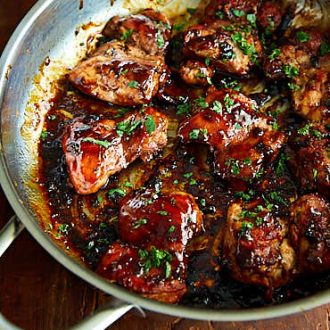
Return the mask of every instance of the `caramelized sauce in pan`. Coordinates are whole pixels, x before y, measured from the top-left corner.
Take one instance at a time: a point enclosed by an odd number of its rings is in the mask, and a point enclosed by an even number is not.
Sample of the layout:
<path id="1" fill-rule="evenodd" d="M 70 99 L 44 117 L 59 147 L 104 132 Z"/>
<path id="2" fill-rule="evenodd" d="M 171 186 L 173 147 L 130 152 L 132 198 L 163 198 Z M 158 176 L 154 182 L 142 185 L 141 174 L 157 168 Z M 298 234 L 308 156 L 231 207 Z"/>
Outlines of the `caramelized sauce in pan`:
<path id="1" fill-rule="evenodd" d="M 162 98 L 152 100 L 152 106 L 167 116 L 169 120 L 168 143 L 164 150 L 147 163 L 137 160 L 125 169 L 111 176 L 106 184 L 97 193 L 89 195 L 78 195 L 70 181 L 65 158 L 62 148 L 62 139 L 66 125 L 75 118 L 82 117 L 96 120 L 120 118 L 133 109 L 113 105 L 84 95 L 72 87 L 65 78 L 60 83 L 60 88 L 54 100 L 52 109 L 48 112 L 39 147 L 40 163 L 40 180 L 45 191 L 52 217 L 50 228 L 46 228 L 55 238 L 64 242 L 67 247 L 79 255 L 91 269 L 96 270 L 102 257 L 112 243 L 119 241 L 118 224 L 119 202 L 133 191 L 140 189 L 149 189 L 153 191 L 182 191 L 192 195 L 203 214 L 203 225 L 200 233 L 190 240 L 187 246 L 187 252 L 189 256 L 186 285 L 188 290 L 181 300 L 181 304 L 218 309 L 255 307 L 278 304 L 295 300 L 312 294 L 330 287 L 330 274 L 324 273 L 296 277 L 288 284 L 270 292 L 262 287 L 239 283 L 230 276 L 228 261 L 221 257 L 221 237 L 225 222 L 229 205 L 242 196 L 249 198 L 261 196 L 273 204 L 276 216 L 288 218 L 290 204 L 301 194 L 288 168 L 285 151 L 267 168 L 265 173 L 250 182 L 237 179 L 221 179 L 214 172 L 214 156 L 208 145 L 191 143 L 183 144 L 177 137 L 178 125 L 188 116 L 194 113 L 196 104 L 203 102 L 200 96 L 205 96 L 206 88 L 189 87 L 177 81 L 176 72 L 161 90 Z M 261 92 L 250 95 L 256 102 L 263 112 L 274 117 L 283 130 L 289 132 L 304 121 L 287 106 L 289 95 L 286 85 L 265 83 L 258 70 L 247 79 L 241 79 L 243 93 L 249 95 L 248 90 L 260 83 L 265 84 Z M 167 64 L 175 68 L 179 66 L 182 59 L 177 56 L 183 36 L 179 33 L 171 40 L 170 51 L 167 57 Z M 222 73 L 212 81 L 216 88 L 232 87 L 236 89 L 238 85 L 232 75 Z M 173 106 L 179 100 L 182 107 Z"/>
<path id="2" fill-rule="evenodd" d="M 269 191 L 276 189 L 285 201 L 298 193 L 287 167 L 281 176 L 272 175 L 268 179 L 260 180 L 248 187 L 240 182 L 227 182 L 220 180 L 212 172 L 212 155 L 205 145 L 181 145 L 176 142 L 174 136 L 170 134 L 169 145 L 163 153 L 146 165 L 139 160 L 126 169 L 110 178 L 107 184 L 96 194 L 82 196 L 76 193 L 70 182 L 61 143 L 65 123 L 79 116 L 89 116 L 94 118 L 115 117 L 126 110 L 85 96 L 75 90 L 67 83 L 63 82 L 61 91 L 54 100 L 54 106 L 47 116 L 45 127 L 40 144 L 40 155 L 42 162 L 40 169 L 40 176 L 45 188 L 52 217 L 52 228 L 48 229 L 71 249 L 79 253 L 82 259 L 90 268 L 95 269 L 101 256 L 105 253 L 109 245 L 118 239 L 117 225 L 118 213 L 118 201 L 132 190 L 144 186 L 152 188 L 177 186 L 179 190 L 186 191 L 195 197 L 204 216 L 203 234 L 192 240 L 187 247 L 190 254 L 187 280 L 188 292 L 182 300 L 182 304 L 219 309 L 228 308 L 255 307 L 286 302 L 301 298 L 330 287 L 330 274 L 322 274 L 295 279 L 289 284 L 274 291 L 271 297 L 267 297 L 265 288 L 241 284 L 231 279 L 226 269 L 226 263 L 220 261 L 217 255 L 217 237 L 223 225 L 229 203 L 235 199 L 235 194 L 248 188 L 257 195 L 261 185 L 269 185 Z M 174 107 L 162 105 L 161 110 L 169 116 L 171 124 L 170 132 L 176 132 L 178 122 L 182 120 L 182 116 L 175 113 Z M 288 210 L 286 206 L 279 204 L 278 213 L 287 214 Z M 286 119 L 289 125 L 295 124 L 297 118 L 290 116 Z M 277 161 L 273 166 L 279 166 Z"/>

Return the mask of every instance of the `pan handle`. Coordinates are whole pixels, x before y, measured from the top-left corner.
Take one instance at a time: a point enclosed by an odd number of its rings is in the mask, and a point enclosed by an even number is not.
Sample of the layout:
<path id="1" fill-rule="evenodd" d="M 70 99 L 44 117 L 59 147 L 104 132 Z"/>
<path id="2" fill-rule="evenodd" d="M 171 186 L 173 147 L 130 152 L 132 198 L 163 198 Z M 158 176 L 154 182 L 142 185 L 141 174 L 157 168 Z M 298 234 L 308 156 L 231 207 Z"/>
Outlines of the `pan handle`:
<path id="1" fill-rule="evenodd" d="M 11 218 L 6 224 L 0 232 L 0 257 L 2 256 L 7 249 L 21 232 L 24 228 L 24 225 L 20 221 L 16 215 L 15 215 L 11 217 Z"/>
<path id="2" fill-rule="evenodd" d="M 105 330 L 117 320 L 129 311 L 134 308 L 141 314 L 141 316 L 145 317 L 144 311 L 138 306 L 131 304 L 126 303 L 116 299 L 114 301 L 101 307 L 91 315 L 86 318 L 78 324 L 69 329 L 72 330 Z"/>

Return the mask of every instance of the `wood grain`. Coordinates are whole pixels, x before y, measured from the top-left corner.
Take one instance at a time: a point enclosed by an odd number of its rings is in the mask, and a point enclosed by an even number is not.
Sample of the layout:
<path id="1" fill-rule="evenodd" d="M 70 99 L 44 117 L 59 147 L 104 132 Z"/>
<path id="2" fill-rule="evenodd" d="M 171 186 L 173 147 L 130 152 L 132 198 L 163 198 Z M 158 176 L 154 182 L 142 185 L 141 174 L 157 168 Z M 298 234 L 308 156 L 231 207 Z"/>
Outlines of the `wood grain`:
<path id="1" fill-rule="evenodd" d="M 12 322 L 26 330 L 45 330 L 66 329 L 73 325 L 92 312 L 110 298 L 69 272 L 49 256 L 32 238 L 28 233 L 24 232 L 10 248 L 0 261 L 0 311 Z M 218 329 L 224 330 L 239 329 L 245 330 L 262 329 L 281 329 L 285 330 L 294 329 L 329 329 L 330 304 L 301 314 L 279 319 L 243 323 L 233 322 L 220 323 L 196 321 L 167 317 L 150 313 L 145 320 L 131 312 L 115 323 L 112 328 L 116 330 L 128 329 L 135 330 L 146 330 L 151 329 L 168 330 L 173 329 L 177 330 Z M 0 0 L 0 53 L 10 35 L 21 18 L 36 1 L 32 0 Z M 0 190 L 0 203 L 1 207 L 0 226 L 1 228 L 13 212 L 5 198 L 3 192 Z"/>

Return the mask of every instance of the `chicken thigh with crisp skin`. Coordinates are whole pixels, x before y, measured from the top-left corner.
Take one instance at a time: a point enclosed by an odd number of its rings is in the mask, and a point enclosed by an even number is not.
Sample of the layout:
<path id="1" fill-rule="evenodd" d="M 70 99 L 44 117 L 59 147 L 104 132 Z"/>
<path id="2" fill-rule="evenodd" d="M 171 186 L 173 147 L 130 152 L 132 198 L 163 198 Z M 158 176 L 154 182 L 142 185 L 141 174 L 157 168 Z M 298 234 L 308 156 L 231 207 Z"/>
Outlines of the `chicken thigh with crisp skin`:
<path id="1" fill-rule="evenodd" d="M 207 107 L 182 123 L 179 129 L 179 136 L 184 143 L 195 143 L 193 142 L 208 144 L 214 152 L 215 158 L 215 168 L 218 174 L 223 178 L 237 178 L 247 180 L 260 177 L 263 172 L 265 166 L 274 161 L 286 139 L 284 134 L 272 128 L 271 123 L 271 119 L 257 112 L 255 103 L 250 99 L 238 92 L 228 89 L 223 89 L 209 94 L 206 98 Z"/>
<path id="2" fill-rule="evenodd" d="M 185 280 L 186 272 L 185 268 L 186 260 L 179 260 L 175 254 L 164 250 L 160 250 L 154 247 L 145 249 L 117 242 L 110 246 L 108 250 L 102 257 L 96 271 L 101 276 L 122 286 L 134 292 L 136 292 L 148 298 L 169 303 L 177 303 L 187 291 Z"/>
<path id="3" fill-rule="evenodd" d="M 300 197 L 291 207 L 291 212 L 290 235 L 293 246 L 297 252 L 297 259 L 299 270 L 302 272 L 320 272 L 330 269 L 330 204 L 323 197 L 318 194 L 311 194 Z"/>
<path id="4" fill-rule="evenodd" d="M 238 281 L 249 284 L 265 286 L 270 289 L 278 287 L 285 284 L 290 280 L 295 263 L 295 253 L 288 240 L 285 238 L 288 230 L 286 221 L 273 214 L 261 199 L 257 199 L 250 202 L 237 201 L 230 205 L 227 216 L 227 220 L 223 236 L 223 252 L 224 258 L 228 261 L 231 274 Z"/>
<path id="5" fill-rule="evenodd" d="M 67 126 L 62 141 L 62 145 L 66 160 L 71 181 L 79 194 L 89 194 L 97 192 L 107 181 L 111 175 L 127 167 L 128 165 L 139 157 L 144 161 L 148 161 L 167 144 L 167 131 L 168 121 L 166 116 L 158 112 L 152 108 L 146 108 L 142 112 L 134 111 L 119 120 L 102 119 L 97 121 L 93 120 L 84 120 L 80 118 L 75 120 Z"/>
<path id="6" fill-rule="evenodd" d="M 103 35 L 111 38 L 124 41 L 129 44 L 142 50 L 147 54 L 154 55 L 164 55 L 166 49 L 169 43 L 169 39 L 171 32 L 171 26 L 169 21 L 164 14 L 157 12 L 152 9 L 147 9 L 137 14 L 122 17 L 116 16 L 112 17 L 103 31 Z"/>
<path id="7" fill-rule="evenodd" d="M 188 241 L 197 233 L 201 231 L 202 221 L 202 214 L 193 196 L 189 194 L 181 192 L 174 192 L 166 194 L 158 194 L 148 191 L 134 196 L 129 196 L 123 199 L 120 204 L 120 211 L 118 223 L 119 234 L 122 240 L 133 244 L 144 245 L 151 245 L 174 252 L 181 253 L 184 251 Z"/>
<path id="8" fill-rule="evenodd" d="M 187 290 L 185 282 L 187 265 L 186 245 L 190 239 L 201 231 L 202 223 L 202 214 L 193 196 L 182 192 L 157 193 L 151 189 L 143 192 L 139 191 L 123 199 L 120 204 L 120 210 L 118 224 L 119 235 L 123 243 L 114 243 L 101 259 L 97 272 L 103 276 L 147 297 L 161 301 L 173 303 L 177 302 Z"/>
<path id="9" fill-rule="evenodd" d="M 289 164 L 292 172 L 300 186 L 301 190 L 305 192 L 314 191 L 318 191 L 326 196 L 330 199 L 330 160 L 329 156 L 330 142 L 330 133 L 323 125 L 307 122 L 295 131 L 290 138 L 287 149 L 289 153 Z"/>
<path id="10" fill-rule="evenodd" d="M 102 46 L 89 58 L 81 63 L 71 71 L 68 77 L 70 82 L 77 88 L 84 93 L 114 104 L 128 106 L 133 106 L 148 103 L 157 93 L 159 86 L 159 81 L 162 74 L 166 70 L 163 57 L 158 55 L 150 55 L 133 46 L 126 45 L 121 41 L 114 41 L 106 43 Z"/>
<path id="11" fill-rule="evenodd" d="M 183 54 L 188 58 L 202 60 L 208 62 L 213 66 L 220 70 L 240 76 L 247 74 L 259 61 L 262 55 L 263 50 L 257 34 L 253 33 L 253 30 L 245 29 L 238 25 L 234 25 L 227 21 L 213 21 L 215 22 L 192 26 L 184 32 Z"/>

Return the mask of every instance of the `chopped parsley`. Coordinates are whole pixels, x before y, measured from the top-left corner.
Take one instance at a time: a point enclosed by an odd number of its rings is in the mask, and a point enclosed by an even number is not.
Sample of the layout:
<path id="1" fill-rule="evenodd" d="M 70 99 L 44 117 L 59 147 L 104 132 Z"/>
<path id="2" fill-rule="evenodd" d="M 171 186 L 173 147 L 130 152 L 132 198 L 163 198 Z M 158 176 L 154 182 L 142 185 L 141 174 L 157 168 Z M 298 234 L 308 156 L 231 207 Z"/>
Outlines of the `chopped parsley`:
<path id="1" fill-rule="evenodd" d="M 208 107 L 208 103 L 205 101 L 205 97 L 199 96 L 201 97 L 199 97 L 193 101 L 197 104 L 197 105 L 203 108 L 204 108 Z"/>
<path id="2" fill-rule="evenodd" d="M 165 42 L 162 32 L 159 30 L 158 30 L 156 38 L 157 45 L 159 48 L 163 48 L 165 44 Z"/>
<path id="3" fill-rule="evenodd" d="M 272 61 L 278 57 L 279 56 L 281 52 L 279 48 L 274 48 L 276 49 L 273 49 L 269 56 L 269 59 Z"/>
<path id="4" fill-rule="evenodd" d="M 289 82 L 288 81 L 288 86 L 290 90 L 295 91 L 296 91 L 300 90 L 300 86 L 296 84 Z"/>
<path id="5" fill-rule="evenodd" d="M 228 112 L 230 112 L 231 108 L 235 103 L 233 99 L 230 98 L 229 94 L 226 94 L 224 98 L 224 100 L 225 106 Z"/>
<path id="6" fill-rule="evenodd" d="M 196 75 L 196 78 L 205 78 L 206 76 L 206 74 L 205 73 L 201 71 L 201 70 L 200 68 Z"/>
<path id="7" fill-rule="evenodd" d="M 133 186 L 134 185 L 130 182 L 126 181 L 124 184 L 125 187 L 132 188 Z"/>
<path id="8" fill-rule="evenodd" d="M 182 176 L 185 178 L 189 178 L 193 176 L 193 173 L 191 172 L 186 172 L 188 173 L 184 173 Z"/>
<path id="9" fill-rule="evenodd" d="M 222 106 L 221 102 L 217 101 L 214 101 L 213 104 L 212 110 L 219 114 L 222 114 Z"/>
<path id="10" fill-rule="evenodd" d="M 134 80 L 130 81 L 127 85 L 128 87 L 133 88 L 138 88 L 139 87 L 139 83 L 137 81 Z"/>
<path id="11" fill-rule="evenodd" d="M 300 136 L 301 135 L 305 136 L 309 134 L 310 127 L 313 125 L 310 123 L 307 124 L 301 128 L 300 129 L 299 128 L 297 132 Z"/>
<path id="12" fill-rule="evenodd" d="M 240 173 L 240 169 L 239 165 L 238 160 L 236 160 L 232 158 L 231 158 L 225 162 L 225 165 L 231 168 L 230 169 L 230 170 L 232 174 L 237 175 Z"/>
<path id="13" fill-rule="evenodd" d="M 87 137 L 82 139 L 83 142 L 88 142 L 101 146 L 105 148 L 109 148 L 111 145 L 112 144 L 108 141 L 95 139 L 91 137 Z"/>
<path id="14" fill-rule="evenodd" d="M 247 14 L 246 19 L 247 17 L 247 21 L 251 24 L 252 27 L 256 27 L 256 15 L 254 14 Z"/>
<path id="15" fill-rule="evenodd" d="M 138 254 L 140 258 L 141 262 L 140 263 L 145 273 L 148 274 L 151 269 L 153 268 L 157 268 L 164 267 L 165 278 L 169 278 L 171 275 L 171 266 L 170 262 L 172 261 L 172 256 L 168 251 L 164 250 L 160 250 L 153 246 L 152 246 L 150 251 L 139 249 Z"/>
<path id="16" fill-rule="evenodd" d="M 153 116 L 149 115 L 148 117 L 147 115 L 147 118 L 145 122 L 145 126 L 148 133 L 149 134 L 153 133 L 156 129 L 156 124 Z"/>
<path id="17" fill-rule="evenodd" d="M 161 211 L 157 211 L 157 213 L 163 216 L 167 216 L 168 214 L 168 212 L 164 210 L 159 210 Z"/>
<path id="18" fill-rule="evenodd" d="M 191 180 L 190 178 L 189 185 L 196 185 L 197 183 L 197 181 L 196 180 L 192 178 Z"/>
<path id="19" fill-rule="evenodd" d="M 126 75 L 127 74 L 129 70 L 127 69 L 125 69 L 121 71 L 120 74 L 121 75 Z"/>
<path id="20" fill-rule="evenodd" d="M 126 195 L 126 193 L 123 189 L 119 188 L 113 188 L 115 189 L 110 189 L 107 194 L 108 194 L 109 197 L 114 197 L 112 196 L 118 195 L 122 197 Z"/>
<path id="21" fill-rule="evenodd" d="M 68 235 L 69 225 L 64 223 L 62 224 L 60 224 L 57 229 L 57 236 L 60 237 L 64 235 Z"/>
<path id="22" fill-rule="evenodd" d="M 318 176 L 318 170 L 314 168 L 312 169 L 313 175 L 313 179 L 316 180 Z"/>
<path id="23" fill-rule="evenodd" d="M 279 157 L 278 161 L 276 165 L 275 170 L 276 175 L 280 175 L 283 174 L 287 167 L 287 162 L 289 159 L 289 158 L 286 154 L 282 153 L 281 153 Z"/>
<path id="24" fill-rule="evenodd" d="M 209 57 L 206 57 L 204 63 L 205 61 L 205 65 L 208 66 L 210 65 L 210 61 L 211 61 Z"/>
<path id="25" fill-rule="evenodd" d="M 117 118 L 122 116 L 131 110 L 132 109 L 126 108 L 121 108 L 117 110 L 117 114 L 113 117 Z"/>
<path id="26" fill-rule="evenodd" d="M 188 114 L 190 112 L 191 108 L 191 104 L 187 103 L 179 105 L 178 104 L 176 113 L 177 115 L 181 115 Z"/>
<path id="27" fill-rule="evenodd" d="M 168 232 L 169 233 L 173 233 L 175 230 L 175 226 L 173 225 L 169 227 Z"/>
<path id="28" fill-rule="evenodd" d="M 220 19 L 223 19 L 224 17 L 224 13 L 220 10 L 216 12 L 216 16 Z"/>
<path id="29" fill-rule="evenodd" d="M 242 224 L 240 231 L 240 235 L 243 236 L 250 230 L 253 229 L 254 226 L 253 223 L 244 221 Z"/>
<path id="30" fill-rule="evenodd" d="M 298 41 L 303 43 L 309 41 L 310 39 L 310 35 L 302 31 L 298 31 L 296 34 L 296 36 L 298 40 Z"/>
<path id="31" fill-rule="evenodd" d="M 330 45 L 324 42 L 322 42 L 320 48 L 320 50 L 319 51 L 321 56 L 323 56 L 329 53 L 330 53 Z"/>
<path id="32" fill-rule="evenodd" d="M 238 17 L 242 17 L 245 16 L 245 12 L 243 10 L 235 9 L 231 9 L 231 13 L 232 12 L 234 16 Z"/>
<path id="33" fill-rule="evenodd" d="M 275 191 L 271 191 L 269 194 L 269 196 L 274 202 L 288 206 L 288 203 L 280 196 L 278 192 Z"/>
<path id="34" fill-rule="evenodd" d="M 136 221 L 132 224 L 132 228 L 135 229 L 137 229 L 143 225 L 147 224 L 148 220 L 144 218 L 142 219 L 140 219 Z"/>
<path id="35" fill-rule="evenodd" d="M 255 193 L 254 191 L 250 189 L 246 192 L 242 191 L 235 192 L 234 196 L 236 197 L 234 198 L 240 198 L 244 201 L 249 201 L 254 197 Z"/>
<path id="36" fill-rule="evenodd" d="M 249 56 L 249 57 L 253 63 L 257 63 L 257 58 L 258 56 L 255 47 L 249 43 L 248 42 L 243 36 L 242 33 L 238 32 L 234 32 L 231 37 L 232 39 L 238 46 L 243 52 L 245 55 Z"/>
<path id="37" fill-rule="evenodd" d="M 284 65 L 283 67 L 283 71 L 287 78 L 291 78 L 295 77 L 299 75 L 299 69 L 291 65 Z"/>
<path id="38" fill-rule="evenodd" d="M 190 131 L 189 134 L 189 138 L 193 140 L 197 140 L 199 136 L 200 130 L 198 129 L 194 129 Z"/>
<path id="39" fill-rule="evenodd" d="M 252 163 L 252 162 L 250 158 L 247 158 L 243 160 L 243 164 L 246 165 L 251 165 Z"/>
<path id="40" fill-rule="evenodd" d="M 118 136 L 123 136 L 124 134 L 131 135 L 134 130 L 141 124 L 141 120 L 139 120 L 135 121 L 131 119 L 128 119 L 118 123 L 116 129 Z"/>
<path id="41" fill-rule="evenodd" d="M 129 30 L 124 31 L 121 36 L 120 40 L 125 41 L 129 39 L 132 35 L 133 34 L 133 30 L 131 29 L 127 29 Z"/>
<path id="42" fill-rule="evenodd" d="M 44 140 L 48 137 L 49 134 L 50 133 L 45 130 L 42 130 L 41 135 L 40 133 L 40 137 L 43 141 Z"/>
<path id="43" fill-rule="evenodd" d="M 312 130 L 312 135 L 319 139 L 321 139 L 323 137 L 323 133 L 315 129 Z"/>

